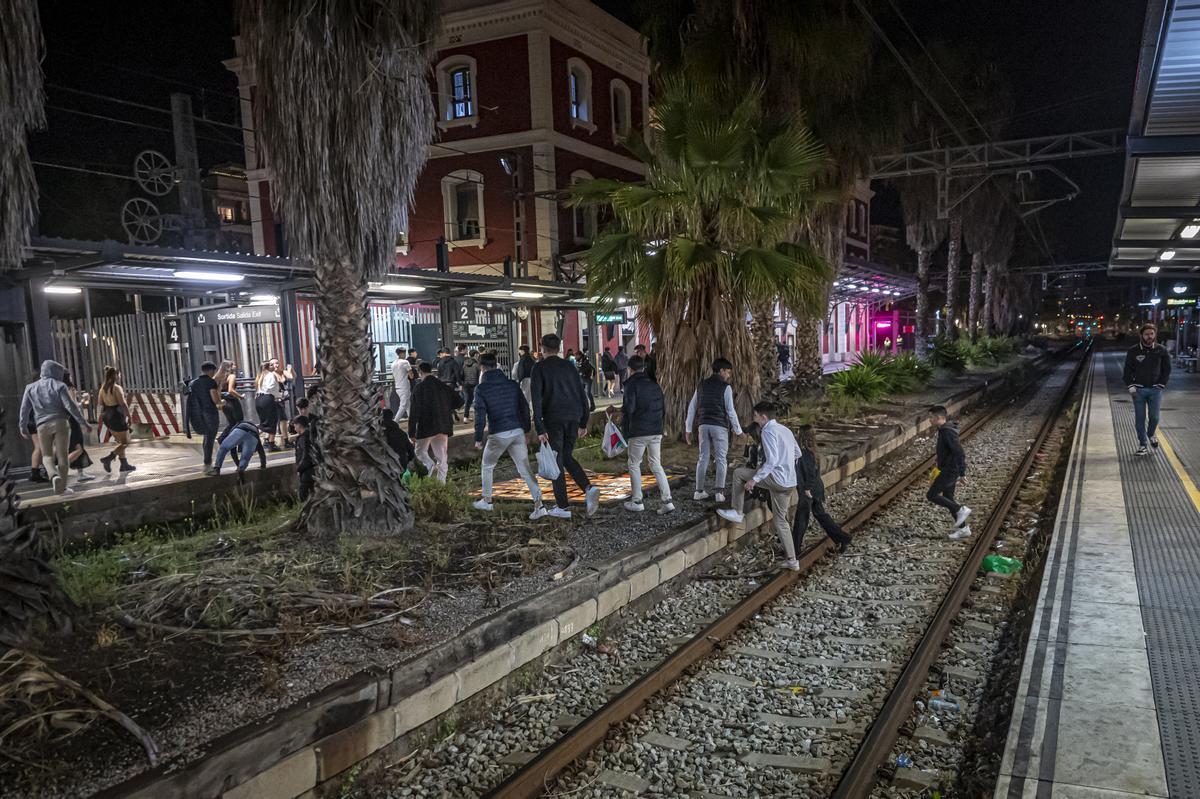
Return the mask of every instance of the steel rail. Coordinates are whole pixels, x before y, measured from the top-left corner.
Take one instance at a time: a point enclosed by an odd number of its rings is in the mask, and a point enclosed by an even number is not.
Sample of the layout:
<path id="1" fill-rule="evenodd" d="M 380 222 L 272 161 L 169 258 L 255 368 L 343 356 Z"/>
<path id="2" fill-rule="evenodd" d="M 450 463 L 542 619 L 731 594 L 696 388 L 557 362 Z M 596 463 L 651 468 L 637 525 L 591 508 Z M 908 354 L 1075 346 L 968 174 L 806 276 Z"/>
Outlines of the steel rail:
<path id="1" fill-rule="evenodd" d="M 799 571 L 783 571 L 766 582 L 675 651 L 656 667 L 626 688 L 486 794 L 484 799 L 527 799 L 540 796 L 548 790 L 549 783 L 576 760 L 598 746 L 616 725 L 623 723 L 651 698 L 673 683 L 689 669 L 712 652 L 744 623 L 807 574 L 833 545 L 827 537 L 802 553 Z M 936 456 L 931 456 L 913 468 L 843 523 L 842 528 L 849 533 L 859 530 L 878 512 L 920 479 L 924 479 L 935 464 Z M 996 405 L 971 422 L 959 435 L 967 440 L 1008 407 L 1011 400 Z M 1017 397 L 1040 379 L 1035 377 L 1013 392 Z"/>
<path id="2" fill-rule="evenodd" d="M 860 799 L 869 795 L 878 780 L 878 769 L 889 755 L 898 737 L 900 728 L 911 717 L 913 698 L 923 686 L 942 645 L 971 590 L 982 562 L 1009 513 L 1037 456 L 1056 426 L 1092 354 L 1089 346 L 1073 371 L 1051 412 L 1047 415 L 1000 500 L 993 510 L 982 533 L 976 540 L 972 549 L 880 711 L 876 716 L 846 769 L 833 795 L 833 799 Z"/>

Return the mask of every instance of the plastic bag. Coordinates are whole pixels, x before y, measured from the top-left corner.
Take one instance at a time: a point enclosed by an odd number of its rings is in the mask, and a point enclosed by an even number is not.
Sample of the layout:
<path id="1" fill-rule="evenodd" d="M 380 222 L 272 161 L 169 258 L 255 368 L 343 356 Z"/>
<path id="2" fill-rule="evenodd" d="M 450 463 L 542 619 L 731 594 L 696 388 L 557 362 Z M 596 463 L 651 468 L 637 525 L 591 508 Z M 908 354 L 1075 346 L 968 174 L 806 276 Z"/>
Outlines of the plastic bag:
<path id="1" fill-rule="evenodd" d="M 560 469 L 557 463 L 557 455 L 553 449 L 547 444 L 542 444 L 537 454 L 537 474 L 544 479 L 552 481 L 558 478 L 560 474 Z"/>
<path id="2" fill-rule="evenodd" d="M 930 484 L 934 483 L 940 475 L 940 467 L 934 466 L 930 472 L 929 480 Z"/>
<path id="3" fill-rule="evenodd" d="M 989 554 L 983 560 L 981 566 L 982 570 L 986 572 L 994 572 L 1002 574 L 1009 574 L 1017 572 L 1022 568 L 1022 564 L 1020 560 L 1006 557 L 994 554 Z"/>
<path id="4" fill-rule="evenodd" d="M 606 424 L 601 443 L 602 450 L 605 456 L 609 458 L 615 457 L 626 450 L 627 444 L 620 430 L 614 422 L 609 420 Z"/>

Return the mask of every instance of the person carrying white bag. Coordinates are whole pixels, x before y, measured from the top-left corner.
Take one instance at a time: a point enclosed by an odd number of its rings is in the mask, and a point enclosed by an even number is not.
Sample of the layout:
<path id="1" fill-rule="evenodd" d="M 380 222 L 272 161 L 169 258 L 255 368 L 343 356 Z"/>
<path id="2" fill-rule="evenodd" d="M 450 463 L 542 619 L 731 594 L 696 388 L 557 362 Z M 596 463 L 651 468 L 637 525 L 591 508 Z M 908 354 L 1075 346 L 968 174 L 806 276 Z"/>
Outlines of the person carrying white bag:
<path id="1" fill-rule="evenodd" d="M 585 494 L 587 515 L 592 516 L 599 507 L 599 489 L 591 484 L 586 472 L 573 455 L 576 439 L 586 435 L 590 412 L 590 404 L 575 367 L 559 356 L 561 341 L 556 334 L 546 334 L 541 340 L 542 360 L 533 366 L 531 381 L 531 396 L 533 408 L 533 421 L 544 450 L 547 445 L 556 455 L 556 464 L 562 472 L 552 481 L 556 506 L 548 512 L 551 517 L 571 519 L 565 476 L 567 472 Z"/>
<path id="2" fill-rule="evenodd" d="M 646 458 L 658 484 L 661 501 L 657 514 L 664 515 L 674 511 L 669 481 L 661 462 L 661 444 L 664 430 L 665 400 L 660 386 L 645 373 L 645 359 L 635 356 L 629 359 L 630 378 L 625 382 L 621 414 L 624 440 L 628 445 L 628 465 L 630 473 L 631 498 L 622 505 L 627 511 L 644 512 L 641 472 L 641 461 Z"/>
<path id="3" fill-rule="evenodd" d="M 627 450 L 627 443 L 620 429 L 613 420 L 613 409 L 609 409 L 608 417 L 601 442 L 601 449 L 606 458 L 614 458 Z"/>

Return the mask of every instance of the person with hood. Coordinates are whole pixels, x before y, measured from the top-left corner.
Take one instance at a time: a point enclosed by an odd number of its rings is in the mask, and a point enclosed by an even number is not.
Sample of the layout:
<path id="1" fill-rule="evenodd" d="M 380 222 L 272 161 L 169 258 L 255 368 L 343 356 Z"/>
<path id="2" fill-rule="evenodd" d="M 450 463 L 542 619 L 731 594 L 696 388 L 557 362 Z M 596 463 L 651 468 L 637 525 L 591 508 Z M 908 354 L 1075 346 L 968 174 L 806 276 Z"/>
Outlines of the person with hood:
<path id="1" fill-rule="evenodd" d="M 463 384 L 463 368 L 461 363 L 451 354 L 450 350 L 443 348 L 438 351 L 438 358 L 435 365 L 437 379 L 457 392 Z"/>
<path id="2" fill-rule="evenodd" d="M 476 393 L 475 448 L 483 450 L 481 468 L 481 498 L 472 505 L 475 509 L 489 512 L 493 510 L 493 475 L 500 458 L 506 454 L 513 460 L 518 474 L 526 483 L 534 505 L 530 520 L 540 519 L 549 514 L 543 504 L 540 486 L 530 470 L 526 436 L 531 427 L 529 406 L 516 383 L 505 376 L 498 366 L 496 353 L 486 352 L 479 359 L 482 376 Z M 485 445 L 485 427 L 487 432 Z"/>
<path id="3" fill-rule="evenodd" d="M 533 368 L 536 362 L 531 354 L 530 347 L 522 344 L 518 349 L 519 357 L 513 368 L 513 380 L 519 384 L 521 390 L 525 397 L 527 402 L 532 402 L 531 395 L 531 381 Z"/>
<path id="4" fill-rule="evenodd" d="M 441 483 L 445 483 L 448 470 L 448 441 L 453 432 L 454 412 L 462 406 L 463 399 L 453 386 L 437 378 L 433 372 L 433 365 L 422 361 L 418 367 L 421 377 L 413 392 L 412 403 L 409 420 L 409 436 L 415 444 L 415 456 Z"/>
<path id="5" fill-rule="evenodd" d="M 480 366 L 478 358 L 479 354 L 477 350 L 472 350 L 462 359 L 463 379 L 464 413 L 466 419 L 470 420 L 476 391 L 480 380 Z"/>
<path id="6" fill-rule="evenodd" d="M 957 424 L 948 419 L 948 410 L 943 406 L 937 405 L 929 408 L 929 420 L 938 432 L 936 451 L 936 466 L 933 480 L 927 494 L 927 500 L 947 509 L 954 519 L 955 529 L 948 535 L 951 540 L 960 540 L 971 535 L 970 527 L 964 524 L 972 512 L 971 508 L 956 503 L 954 496 L 958 482 L 965 479 L 966 469 L 966 456 L 960 442 Z"/>
<path id="7" fill-rule="evenodd" d="M 661 504 L 657 512 L 661 516 L 674 511 L 669 481 L 661 462 L 661 445 L 664 427 L 665 401 L 661 387 L 647 375 L 645 359 L 636 355 L 628 361 L 631 374 L 625 385 L 621 410 L 623 434 L 627 443 L 628 466 L 630 471 L 631 498 L 622 505 L 627 511 L 644 512 L 641 472 L 641 461 L 646 458 L 659 487 Z"/>
<path id="8" fill-rule="evenodd" d="M 51 482 L 55 494 L 71 493 L 68 485 L 71 419 L 78 423 L 82 432 L 91 432 L 91 427 L 84 418 L 79 406 L 72 397 L 65 380 L 66 370 L 62 364 L 52 360 L 42 362 L 38 380 L 27 386 L 22 397 L 18 418 L 24 420 L 32 417 L 44 459 L 53 461 L 55 469 Z M 27 439 L 31 437 L 27 426 L 21 425 L 21 435 Z"/>
<path id="9" fill-rule="evenodd" d="M 1123 372 L 1123 381 L 1132 397 L 1135 414 L 1135 428 L 1139 445 L 1136 455 L 1143 456 L 1148 454 L 1147 444 L 1157 449 L 1160 445 L 1156 433 L 1158 427 L 1162 396 L 1171 373 L 1171 359 L 1167 349 L 1156 343 L 1157 329 L 1154 324 L 1144 324 L 1139 331 L 1140 342 L 1127 352 Z"/>
<path id="10" fill-rule="evenodd" d="M 805 424 L 798 429 L 797 438 L 802 454 L 797 466 L 798 476 L 799 503 L 792 528 L 794 548 L 797 553 L 802 552 L 802 543 L 810 517 L 815 518 L 827 536 L 833 540 L 839 551 L 845 551 L 852 539 L 832 518 L 824 508 L 825 488 L 820 472 L 815 433 L 813 425 Z"/>

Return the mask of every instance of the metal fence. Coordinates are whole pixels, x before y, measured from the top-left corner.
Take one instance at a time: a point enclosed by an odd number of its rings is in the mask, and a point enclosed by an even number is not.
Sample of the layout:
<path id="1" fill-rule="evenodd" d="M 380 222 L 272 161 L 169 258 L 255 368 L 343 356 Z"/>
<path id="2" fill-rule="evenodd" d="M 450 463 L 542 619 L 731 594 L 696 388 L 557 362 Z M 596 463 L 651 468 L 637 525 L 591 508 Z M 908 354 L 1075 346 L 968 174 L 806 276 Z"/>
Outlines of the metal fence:
<path id="1" fill-rule="evenodd" d="M 103 367 L 110 364 L 122 372 L 124 385 L 128 390 L 173 391 L 179 379 L 180 371 L 179 352 L 168 350 L 162 319 L 167 315 L 160 313 L 143 313 L 93 318 L 90 339 L 86 319 L 52 319 L 55 358 L 64 365 L 82 390 L 95 390 L 101 384 Z"/>

